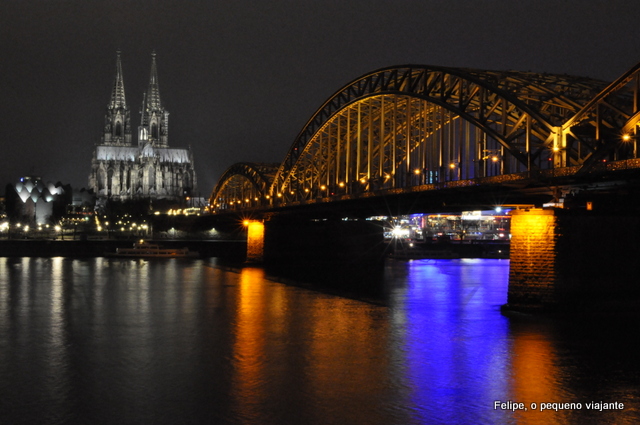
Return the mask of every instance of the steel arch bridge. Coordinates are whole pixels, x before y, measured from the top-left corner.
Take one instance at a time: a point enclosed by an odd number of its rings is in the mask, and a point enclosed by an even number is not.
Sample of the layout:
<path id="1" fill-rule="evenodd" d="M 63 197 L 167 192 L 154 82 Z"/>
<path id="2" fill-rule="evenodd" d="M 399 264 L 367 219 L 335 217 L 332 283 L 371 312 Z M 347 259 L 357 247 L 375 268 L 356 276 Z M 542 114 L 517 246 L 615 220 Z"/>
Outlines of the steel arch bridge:
<path id="1" fill-rule="evenodd" d="M 638 158 L 638 141 L 636 134 L 640 117 L 640 63 L 612 83 L 587 78 L 513 71 L 485 71 L 473 69 L 407 65 L 377 70 L 354 80 L 335 92 L 314 114 L 299 133 L 281 164 L 236 163 L 225 172 L 211 194 L 210 204 L 213 211 L 269 208 L 435 189 L 462 181 L 480 184 L 487 179 L 521 175 L 525 173 L 580 174 L 601 166 L 604 161 L 613 162 Z"/>

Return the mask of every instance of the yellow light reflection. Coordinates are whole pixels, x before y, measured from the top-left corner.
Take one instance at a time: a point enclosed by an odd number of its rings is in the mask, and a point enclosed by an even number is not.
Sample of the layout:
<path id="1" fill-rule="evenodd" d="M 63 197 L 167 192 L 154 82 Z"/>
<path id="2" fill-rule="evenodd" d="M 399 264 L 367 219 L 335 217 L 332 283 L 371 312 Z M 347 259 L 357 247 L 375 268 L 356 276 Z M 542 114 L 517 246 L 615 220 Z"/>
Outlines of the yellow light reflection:
<path id="1" fill-rule="evenodd" d="M 49 265 L 43 262 L 42 264 L 50 267 L 51 278 L 50 297 L 50 320 L 49 337 L 47 347 L 47 362 L 48 372 L 53 382 L 65 382 L 68 378 L 65 373 L 68 368 L 69 359 L 67 335 L 66 329 L 65 300 L 64 294 L 65 290 L 64 261 L 63 257 L 55 257 L 49 260 Z M 49 391 L 53 392 L 53 388 L 48 388 Z"/>
<path id="2" fill-rule="evenodd" d="M 3 335 L 7 335 L 10 323 L 9 318 L 9 311 L 10 313 L 9 303 L 11 299 L 11 296 L 8 279 L 3 279 L 0 283 L 0 331 Z M 0 276 L 8 276 L 10 269 L 7 265 L 7 258 L 3 256 L 0 260 Z M 2 359 L 4 353 L 0 353 L 0 359 Z"/>
<path id="3" fill-rule="evenodd" d="M 264 270 L 255 268 L 243 268 L 240 274 L 237 316 L 236 338 L 234 346 L 233 358 L 235 367 L 237 387 L 237 399 L 238 409 L 249 417 L 257 417 L 257 407 L 263 405 L 263 400 L 268 395 L 264 392 L 265 372 L 263 361 L 265 354 L 265 303 Z"/>
<path id="4" fill-rule="evenodd" d="M 377 336 L 384 333 L 387 322 L 378 318 L 379 307 L 357 301 L 336 297 L 319 297 L 301 290 L 291 291 L 265 279 L 263 270 L 258 268 L 243 268 L 239 276 L 238 294 L 236 303 L 235 338 L 233 354 L 234 370 L 234 409 L 242 412 L 244 417 L 256 418 L 261 407 L 275 395 L 291 391 L 291 377 L 272 372 L 280 364 L 300 368 L 298 372 L 305 375 L 305 387 L 316 399 L 315 405 L 306 407 L 319 417 L 326 417 L 329 410 L 332 417 L 344 419 L 344 423 L 362 423 L 364 412 L 354 409 L 352 404 L 334 402 L 355 397 L 360 400 L 374 400 L 385 388 L 389 364 L 385 353 L 388 341 Z M 304 316 L 292 315 L 291 311 L 305 312 Z"/>
<path id="5" fill-rule="evenodd" d="M 514 378 L 513 387 L 514 400 L 525 403 L 526 407 L 533 403 L 552 402 L 563 402 L 567 400 L 560 392 L 557 386 L 558 373 L 554 351 L 550 341 L 530 335 L 522 335 L 514 340 L 512 365 Z M 518 423 L 569 423 L 568 411 L 562 411 L 556 412 L 552 410 L 541 411 L 538 407 L 537 411 L 519 411 L 515 413 Z"/>

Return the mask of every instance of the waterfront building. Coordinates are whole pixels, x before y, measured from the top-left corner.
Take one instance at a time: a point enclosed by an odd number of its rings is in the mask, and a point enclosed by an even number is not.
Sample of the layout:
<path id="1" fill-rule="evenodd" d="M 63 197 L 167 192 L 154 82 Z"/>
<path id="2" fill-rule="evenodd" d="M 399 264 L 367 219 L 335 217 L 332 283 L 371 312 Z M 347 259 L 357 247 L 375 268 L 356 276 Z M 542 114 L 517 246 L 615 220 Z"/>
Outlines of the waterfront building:
<path id="1" fill-rule="evenodd" d="M 169 113 L 161 103 L 155 52 L 152 53 L 151 71 L 148 88 L 143 97 L 141 111 L 141 118 L 137 133 L 137 144 L 133 143 L 133 127 L 131 122 L 130 109 L 126 100 L 120 52 L 117 52 L 116 73 L 109 103 L 105 114 L 104 127 L 99 143 L 95 146 L 89 179 L 89 188 L 96 193 L 98 206 L 105 204 L 107 200 L 121 201 L 138 200 L 160 200 L 179 201 L 195 192 L 196 184 L 193 156 L 190 148 L 169 148 Z"/>
<path id="2" fill-rule="evenodd" d="M 72 188 L 68 185 L 64 186 L 60 183 L 54 184 L 50 182 L 45 184 L 39 176 L 26 176 L 21 178 L 15 185 L 10 185 L 7 189 L 6 197 L 7 201 L 6 207 L 8 216 L 17 222 L 34 225 L 35 224 L 42 225 L 50 222 L 64 213 L 66 199 L 65 194 L 70 194 Z"/>

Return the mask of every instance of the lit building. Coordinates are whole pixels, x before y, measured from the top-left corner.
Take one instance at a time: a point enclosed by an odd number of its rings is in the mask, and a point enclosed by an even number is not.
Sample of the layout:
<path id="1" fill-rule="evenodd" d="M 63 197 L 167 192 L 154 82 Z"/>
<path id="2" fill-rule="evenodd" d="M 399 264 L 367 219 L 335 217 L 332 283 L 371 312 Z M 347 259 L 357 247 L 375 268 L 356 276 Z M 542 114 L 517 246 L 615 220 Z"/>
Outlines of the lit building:
<path id="1" fill-rule="evenodd" d="M 62 198 L 65 193 L 65 189 L 61 184 L 55 185 L 51 183 L 43 183 L 40 177 L 32 176 L 27 176 L 22 178 L 14 185 L 6 192 L 7 204 L 7 210 L 8 216 L 19 222 L 23 222 L 29 224 L 45 224 L 53 220 L 56 211 L 54 211 L 56 203 L 65 202 Z M 64 212 L 64 203 L 58 209 Z M 71 188 L 67 185 L 66 190 L 70 192 Z M 62 214 L 59 210 L 58 215 Z"/>
<path id="2" fill-rule="evenodd" d="M 130 116 L 130 109 L 126 102 L 120 53 L 118 51 L 115 80 L 105 117 L 104 128 L 100 143 L 96 145 L 93 155 L 89 186 L 97 195 L 99 206 L 109 199 L 117 201 L 139 200 L 148 199 L 152 200 L 163 199 L 178 201 L 196 191 L 196 177 L 191 149 L 170 148 L 168 142 L 168 125 L 169 113 L 162 105 L 160 96 L 155 53 L 152 53 L 151 71 L 148 89 L 143 98 L 141 112 L 141 121 L 137 133 L 137 145 L 132 142 L 133 129 Z"/>

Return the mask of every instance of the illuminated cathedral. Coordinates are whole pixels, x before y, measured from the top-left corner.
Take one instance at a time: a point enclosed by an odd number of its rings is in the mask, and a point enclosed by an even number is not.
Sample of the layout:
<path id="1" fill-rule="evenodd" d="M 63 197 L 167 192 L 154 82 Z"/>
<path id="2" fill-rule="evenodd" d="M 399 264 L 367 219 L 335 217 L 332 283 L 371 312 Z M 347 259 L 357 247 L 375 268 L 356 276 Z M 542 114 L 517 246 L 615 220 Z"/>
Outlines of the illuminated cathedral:
<path id="1" fill-rule="evenodd" d="M 88 187 L 96 193 L 99 206 L 108 200 L 123 201 L 147 199 L 151 200 L 166 199 L 172 201 L 178 201 L 196 191 L 196 177 L 191 149 L 170 148 L 168 142 L 169 128 L 168 124 L 169 112 L 162 106 L 159 87 L 155 51 L 152 55 L 151 71 L 148 89 L 143 97 L 141 112 L 141 121 L 137 133 L 137 145 L 132 142 L 133 131 L 129 107 L 126 101 L 120 53 L 117 52 L 116 73 L 109 103 L 107 107 L 101 140 L 95 147 Z"/>

